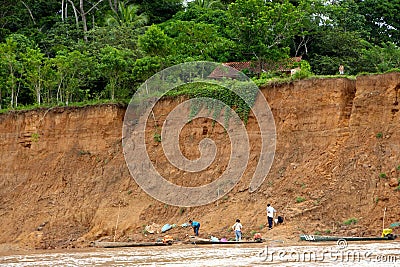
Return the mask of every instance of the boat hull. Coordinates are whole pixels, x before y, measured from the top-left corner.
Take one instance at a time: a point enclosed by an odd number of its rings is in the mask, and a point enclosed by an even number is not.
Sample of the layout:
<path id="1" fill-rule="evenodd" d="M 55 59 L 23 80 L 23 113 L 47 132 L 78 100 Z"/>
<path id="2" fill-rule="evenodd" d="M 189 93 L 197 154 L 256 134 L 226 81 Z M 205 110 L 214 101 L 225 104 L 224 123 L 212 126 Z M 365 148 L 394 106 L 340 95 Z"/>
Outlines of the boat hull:
<path id="1" fill-rule="evenodd" d="M 102 248 L 108 248 L 127 247 L 139 247 L 158 246 L 167 246 L 173 244 L 170 242 L 165 243 L 159 242 L 145 242 L 141 243 L 127 242 L 93 242 L 92 246 Z"/>
<path id="2" fill-rule="evenodd" d="M 378 237 L 348 237 L 332 236 L 328 236 L 308 235 L 300 235 L 300 240 L 305 241 L 315 242 L 334 241 L 344 240 L 349 241 L 379 241 L 394 240 L 395 238 L 394 236 Z"/>
<path id="3" fill-rule="evenodd" d="M 218 241 L 202 240 L 198 240 L 196 241 L 192 241 L 191 244 L 202 245 L 212 244 L 215 245 L 223 245 L 230 244 L 228 245 L 235 244 L 246 244 L 259 243 L 263 243 L 263 241 L 259 240 L 261 241 Z"/>

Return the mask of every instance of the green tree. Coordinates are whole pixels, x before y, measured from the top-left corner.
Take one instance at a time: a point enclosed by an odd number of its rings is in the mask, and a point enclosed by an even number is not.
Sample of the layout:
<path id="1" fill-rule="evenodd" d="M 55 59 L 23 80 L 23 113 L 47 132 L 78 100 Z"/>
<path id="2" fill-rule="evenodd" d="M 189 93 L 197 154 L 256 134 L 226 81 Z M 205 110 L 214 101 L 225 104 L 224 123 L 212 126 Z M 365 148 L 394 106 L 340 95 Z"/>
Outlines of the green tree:
<path id="1" fill-rule="evenodd" d="M 368 34 L 365 38 L 374 45 L 379 45 L 384 42 L 392 42 L 398 46 L 400 43 L 400 19 L 399 21 L 400 13 L 400 1 L 396 0 L 365 0 L 361 1 L 356 1 L 359 8 L 359 13 L 364 15 L 366 22 L 364 28 L 367 30 Z"/>
<path id="2" fill-rule="evenodd" d="M 150 56 L 146 56 L 144 57 L 136 60 L 133 66 L 132 71 L 133 78 L 135 82 L 135 86 L 139 86 L 141 84 L 154 74 L 159 71 L 161 70 L 162 62 L 162 58 L 161 58 L 157 56 L 152 57 Z"/>
<path id="3" fill-rule="evenodd" d="M 41 70 L 42 78 L 43 78 L 42 85 L 43 85 L 42 90 L 42 95 L 43 103 L 50 104 L 57 104 L 56 100 L 58 84 L 57 77 L 57 72 L 54 65 L 54 61 L 53 60 L 49 58 L 45 58 L 43 62 L 43 66 Z"/>
<path id="4" fill-rule="evenodd" d="M 120 82 L 127 74 L 129 66 L 133 65 L 130 61 L 132 57 L 130 50 L 120 50 L 111 46 L 107 46 L 101 50 L 100 57 L 100 65 L 99 67 L 102 74 L 107 80 L 108 82 L 105 89 L 109 92 L 109 96 L 113 101 L 116 96 L 118 86 L 121 86 Z"/>
<path id="5" fill-rule="evenodd" d="M 221 36 L 213 24 L 197 23 L 190 21 L 181 21 L 177 20 L 164 24 L 164 31 L 169 37 L 173 38 L 174 48 L 173 61 L 176 63 L 180 63 L 185 61 L 202 60 L 207 60 L 223 62 L 229 57 L 233 49 L 233 42 Z"/>
<path id="6" fill-rule="evenodd" d="M 90 31 L 90 35 L 91 45 L 99 49 L 108 45 L 120 48 L 127 48 L 135 50 L 137 49 L 137 42 L 138 36 L 144 32 L 144 27 L 148 20 L 147 16 L 144 13 L 138 14 L 139 8 L 137 5 L 130 4 L 129 6 L 126 2 L 119 2 L 118 6 L 118 10 L 112 13 L 108 13 L 105 18 L 106 27 L 97 27 Z"/>
<path id="7" fill-rule="evenodd" d="M 68 15 L 67 11 L 72 9 L 76 24 L 78 29 L 82 24 L 83 34 L 84 41 L 88 41 L 87 37 L 88 27 L 88 20 L 87 16 L 91 14 L 94 16 L 94 13 L 99 9 L 98 7 L 104 0 L 91 1 L 83 0 L 61 0 L 61 17 L 63 22 Z M 69 4 L 72 8 L 68 9 Z"/>
<path id="8" fill-rule="evenodd" d="M 325 9 L 324 11 L 327 21 L 326 26 L 330 26 L 332 28 L 346 32 L 357 32 L 361 34 L 366 34 L 365 24 L 366 20 L 364 15 L 361 11 L 359 5 L 353 0 L 343 0 L 339 1 L 335 1 L 329 5 L 325 5 Z"/>
<path id="9" fill-rule="evenodd" d="M 136 28 L 144 26 L 147 22 L 148 21 L 147 17 L 143 13 L 139 15 L 137 14 L 139 9 L 139 6 L 131 4 L 129 5 L 125 3 L 127 2 L 119 2 L 118 8 L 118 12 L 111 13 L 106 16 L 105 21 L 108 26 L 127 26 L 132 28 Z"/>
<path id="10" fill-rule="evenodd" d="M 291 55 L 298 56 L 307 56 L 311 44 L 316 36 L 320 35 L 323 31 L 323 27 L 327 22 L 326 9 L 326 5 L 319 0 L 301 0 L 299 1 L 290 1 L 295 5 L 298 10 L 301 10 L 301 15 L 298 22 L 299 24 L 299 32 L 295 35 L 294 35 L 290 45 L 291 49 Z"/>
<path id="11" fill-rule="evenodd" d="M 313 70 L 317 74 L 328 75 L 337 74 L 339 65 L 344 65 L 346 74 L 356 74 L 360 63 L 359 59 L 360 54 L 366 43 L 363 38 L 366 34 L 364 26 L 365 20 L 364 16 L 359 13 L 359 8 L 353 0 L 344 0 L 322 5 L 324 6 L 318 9 L 321 14 L 317 30 L 313 36 L 313 40 L 309 47 L 309 61 Z"/>
<path id="12" fill-rule="evenodd" d="M 156 0 L 158 1 L 150 0 L 133 0 L 133 3 L 140 6 L 140 12 L 143 12 L 149 19 L 149 24 L 156 24 L 164 22 L 168 20 L 174 16 L 177 12 L 183 10 L 182 0 Z"/>
<path id="13" fill-rule="evenodd" d="M 314 73 L 322 75 L 327 75 L 338 74 L 338 69 L 339 65 L 344 65 L 346 74 L 356 74 L 360 64 L 359 57 L 361 56 L 361 52 L 364 47 L 366 42 L 360 37 L 360 35 L 354 32 L 346 32 L 339 30 L 327 30 L 324 33 L 316 37 L 310 49 L 312 52 L 309 56 L 309 61 Z"/>
<path id="14" fill-rule="evenodd" d="M 39 106 L 42 103 L 41 96 L 42 83 L 43 79 L 41 71 L 44 56 L 37 47 L 37 49 L 30 48 L 28 47 L 25 52 L 26 53 L 21 54 L 21 61 L 23 68 L 22 74 L 24 81 L 24 85 L 31 90 L 31 91 L 35 96 L 36 102 Z"/>
<path id="15" fill-rule="evenodd" d="M 190 6 L 191 4 L 196 5 L 202 8 L 222 8 L 223 6 L 223 4 L 218 0 L 195 0 L 189 3 Z"/>
<path id="16" fill-rule="evenodd" d="M 8 38 L 5 43 L 0 43 L 0 65 L 2 77 L 0 93 L 1 100 L 0 105 L 3 101 L 3 97 L 9 97 L 9 104 L 11 108 L 17 107 L 18 103 L 19 86 L 18 85 L 18 73 L 21 67 L 20 63 L 17 59 L 17 44 L 12 38 Z"/>
<path id="17" fill-rule="evenodd" d="M 21 1 L 1 1 L 0 8 L 0 42 L 3 42 L 8 34 L 17 33 L 23 34 L 30 37 L 40 31 L 45 31 L 55 22 L 55 15 L 59 9 L 59 4 L 53 0 L 50 1 L 46 0 L 25 0 Z"/>
<path id="18" fill-rule="evenodd" d="M 360 60 L 361 62 L 358 72 L 369 72 L 373 73 L 377 72 L 380 73 L 388 71 L 396 68 L 400 68 L 400 48 L 394 44 L 387 42 L 389 43 L 384 43 L 379 46 L 375 45 L 375 46 L 368 44 L 366 48 L 361 51 L 361 56 Z"/>
<path id="19" fill-rule="evenodd" d="M 171 46 L 173 41 L 156 25 L 152 25 L 146 30 L 145 34 L 139 37 L 139 47 L 146 55 L 151 56 L 155 56 L 166 57 L 170 51 Z"/>
<path id="20" fill-rule="evenodd" d="M 28 93 L 23 86 L 27 84 L 26 75 L 26 71 L 33 65 L 27 65 L 25 60 L 32 51 L 40 53 L 35 43 L 25 36 L 20 34 L 10 34 L 7 38 L 5 43 L 0 44 L 0 48 L 1 52 L 0 57 L 3 75 L 5 75 L 3 79 L 4 81 L 3 89 L 9 97 L 9 104 L 11 108 L 16 108 L 20 101 L 20 97 L 22 96 L 26 97 L 25 102 L 32 103 Z M 29 75 L 34 75 L 32 68 Z"/>
<path id="21" fill-rule="evenodd" d="M 229 6 L 230 23 L 232 26 L 232 37 L 238 44 L 239 51 L 244 55 L 245 59 L 253 59 L 264 60 L 262 59 L 277 60 L 288 56 L 288 46 L 293 37 L 300 32 L 300 22 L 304 14 L 288 1 L 272 2 L 267 2 L 263 0 L 238 0 Z"/>
<path id="22" fill-rule="evenodd" d="M 67 106 L 70 102 L 77 101 L 82 101 L 88 99 L 89 89 L 88 91 L 85 87 L 87 83 L 87 78 L 90 73 L 95 71 L 94 68 L 97 67 L 94 63 L 94 59 L 78 51 L 67 52 L 63 50 L 58 52 L 55 58 L 51 59 L 51 65 L 56 69 L 55 75 L 57 86 L 56 99 L 57 103 L 65 103 Z"/>
<path id="23" fill-rule="evenodd" d="M 45 36 L 38 41 L 38 45 L 43 53 L 50 57 L 54 57 L 58 51 L 65 50 L 73 50 L 78 42 L 83 39 L 83 31 L 79 29 L 72 23 L 70 19 L 67 19 L 63 22 L 60 21 L 55 23 L 46 31 Z"/>
<path id="24" fill-rule="evenodd" d="M 96 27 L 88 33 L 89 43 L 87 49 L 99 51 L 102 47 L 111 46 L 121 49 L 125 48 L 135 51 L 137 50 L 138 37 L 142 32 L 143 28 L 137 29 L 132 29 L 131 27 L 123 25 L 124 26 L 117 26 L 113 27 L 109 26 L 101 27 Z"/>
<path id="25" fill-rule="evenodd" d="M 231 26 L 229 19 L 227 10 L 217 9 L 203 8 L 197 5 L 192 4 L 188 6 L 185 11 L 178 12 L 174 17 L 173 20 L 192 21 L 198 23 L 212 24 L 215 29 L 217 29 L 218 33 L 223 37 L 227 38 L 229 37 L 228 33 Z"/>

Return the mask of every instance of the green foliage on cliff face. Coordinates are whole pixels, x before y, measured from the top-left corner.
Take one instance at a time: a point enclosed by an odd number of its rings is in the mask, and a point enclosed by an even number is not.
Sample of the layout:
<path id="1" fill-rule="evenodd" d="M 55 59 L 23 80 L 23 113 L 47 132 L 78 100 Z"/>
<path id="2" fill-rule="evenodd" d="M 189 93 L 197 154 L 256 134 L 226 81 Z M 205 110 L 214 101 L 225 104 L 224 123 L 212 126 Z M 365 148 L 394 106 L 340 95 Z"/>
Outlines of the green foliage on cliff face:
<path id="1" fill-rule="evenodd" d="M 184 8 L 181 0 L 86 1 L 25 0 L 15 2 L 5 1 L 0 7 L 0 109 L 17 109 L 22 106 L 68 105 L 78 102 L 107 100 L 124 101 L 132 96 L 138 86 L 155 73 L 167 67 L 184 62 L 202 60 L 221 62 L 240 61 L 274 62 L 302 55 L 301 70 L 294 75 L 284 77 L 280 71 L 265 69 L 255 78 L 260 85 L 277 79 L 289 81 L 307 78 L 313 75 L 336 75 L 340 64 L 345 65 L 345 77 L 362 73 L 383 73 L 400 69 L 399 28 L 400 2 L 387 0 L 377 1 L 373 0 L 357 1 L 352 0 L 332 1 L 315 0 L 283 1 L 248 0 L 192 1 Z"/>
<path id="2" fill-rule="evenodd" d="M 229 120 L 230 114 L 230 108 L 232 108 L 245 123 L 247 123 L 249 112 L 254 103 L 257 96 L 257 91 L 254 90 L 254 85 L 250 82 L 231 81 L 228 86 L 222 86 L 215 84 L 211 84 L 200 82 L 185 84 L 173 90 L 170 91 L 165 95 L 174 97 L 184 95 L 194 99 L 191 106 L 190 114 L 188 119 L 191 120 L 199 112 L 201 108 L 206 108 L 212 112 L 213 112 L 212 116 L 215 120 L 221 113 L 223 110 L 225 119 Z M 209 100 L 205 105 L 204 102 L 201 98 L 208 98 Z M 224 107 L 225 104 L 227 108 Z"/>
<path id="3" fill-rule="evenodd" d="M 345 225 L 348 225 L 357 224 L 358 220 L 357 218 L 350 218 L 346 220 L 342 223 Z"/>

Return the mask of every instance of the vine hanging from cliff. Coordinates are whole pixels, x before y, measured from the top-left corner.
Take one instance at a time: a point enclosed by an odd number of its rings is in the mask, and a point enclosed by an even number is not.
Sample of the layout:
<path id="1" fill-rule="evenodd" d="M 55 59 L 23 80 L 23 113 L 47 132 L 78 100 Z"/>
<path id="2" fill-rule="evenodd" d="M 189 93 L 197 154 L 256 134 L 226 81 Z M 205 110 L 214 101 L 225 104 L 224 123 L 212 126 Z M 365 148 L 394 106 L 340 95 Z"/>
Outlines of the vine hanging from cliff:
<path id="1" fill-rule="evenodd" d="M 237 81 L 231 81 L 229 85 L 230 88 L 216 84 L 212 84 L 203 82 L 196 82 L 182 85 L 168 92 L 166 96 L 174 97 L 179 96 L 186 96 L 193 100 L 191 106 L 189 116 L 189 121 L 193 119 L 199 112 L 202 108 L 206 108 L 212 113 L 212 117 L 214 120 L 223 112 L 225 120 L 225 125 L 226 127 L 231 115 L 229 108 L 224 108 L 223 103 L 233 109 L 243 121 L 246 124 L 248 120 L 249 113 L 255 101 L 258 91 L 254 90 L 254 84 L 249 82 Z M 207 98 L 211 99 L 205 106 L 203 105 L 204 101 L 200 101 L 200 98 Z M 239 96 L 244 96 L 244 99 Z"/>

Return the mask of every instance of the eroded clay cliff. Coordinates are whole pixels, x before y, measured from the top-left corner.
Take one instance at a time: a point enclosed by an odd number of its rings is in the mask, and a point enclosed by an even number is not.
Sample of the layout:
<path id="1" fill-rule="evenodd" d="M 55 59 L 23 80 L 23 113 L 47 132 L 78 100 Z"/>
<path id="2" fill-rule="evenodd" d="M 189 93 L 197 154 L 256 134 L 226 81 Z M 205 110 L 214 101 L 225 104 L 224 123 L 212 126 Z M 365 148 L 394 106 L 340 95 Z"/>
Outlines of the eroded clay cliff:
<path id="1" fill-rule="evenodd" d="M 289 239 L 297 239 L 299 233 L 327 232 L 334 234 L 379 235 L 382 228 L 383 211 L 386 207 L 385 224 L 400 220 L 400 191 L 396 190 L 400 176 L 400 120 L 398 101 L 400 97 L 400 72 L 381 75 L 361 76 L 354 80 L 344 78 L 307 80 L 262 88 L 274 116 L 277 132 L 277 143 L 274 163 L 262 186 L 253 194 L 247 189 L 259 155 L 260 144 L 259 129 L 252 115 L 247 126 L 251 144 L 250 162 L 241 180 L 231 192 L 216 202 L 196 208 L 185 208 L 169 206 L 150 197 L 134 182 L 125 163 L 121 143 L 125 107 L 116 105 L 103 105 L 78 108 L 57 108 L 0 114 L 0 161 L 1 165 L 0 180 L 0 243 L 12 243 L 33 248 L 87 246 L 91 241 L 100 239 L 131 240 L 156 239 L 158 234 L 144 235 L 144 225 L 171 223 L 181 224 L 191 217 L 202 222 L 201 235 L 230 235 L 228 229 L 237 217 L 244 223 L 246 236 L 252 231 L 259 231 L 266 235 L 283 235 Z M 180 140 L 183 155 L 193 159 L 199 157 L 198 142 L 206 136 L 214 140 L 218 148 L 217 161 L 209 168 L 198 174 L 184 173 L 169 165 L 159 142 L 153 138 L 155 130 L 165 119 L 166 115 L 182 99 L 167 99 L 156 106 L 153 124 L 148 124 L 148 152 L 157 169 L 172 182 L 187 186 L 198 186 L 214 180 L 225 170 L 231 148 L 221 125 L 214 125 L 210 119 L 196 119 L 182 129 Z M 266 223 L 265 206 L 270 202 L 285 218 L 285 224 L 269 232 L 261 226 Z M 354 217 L 358 222 L 348 226 L 342 222 Z M 174 233 L 177 237 L 183 234 L 176 229 Z"/>

